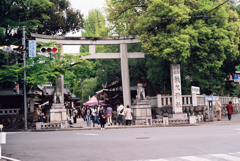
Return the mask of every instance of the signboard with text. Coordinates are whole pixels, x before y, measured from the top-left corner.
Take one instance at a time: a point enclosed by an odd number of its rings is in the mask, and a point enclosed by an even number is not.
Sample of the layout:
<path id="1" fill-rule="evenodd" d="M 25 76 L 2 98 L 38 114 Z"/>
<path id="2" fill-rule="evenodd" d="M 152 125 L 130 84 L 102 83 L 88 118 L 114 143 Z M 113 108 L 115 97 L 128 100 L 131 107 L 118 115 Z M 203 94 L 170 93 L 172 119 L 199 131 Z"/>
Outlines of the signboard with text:
<path id="1" fill-rule="evenodd" d="M 36 41 L 34 40 L 29 40 L 29 57 L 36 57 Z"/>
<path id="2" fill-rule="evenodd" d="M 194 94 L 200 94 L 200 87 L 192 86 L 191 87 L 191 93 Z"/>

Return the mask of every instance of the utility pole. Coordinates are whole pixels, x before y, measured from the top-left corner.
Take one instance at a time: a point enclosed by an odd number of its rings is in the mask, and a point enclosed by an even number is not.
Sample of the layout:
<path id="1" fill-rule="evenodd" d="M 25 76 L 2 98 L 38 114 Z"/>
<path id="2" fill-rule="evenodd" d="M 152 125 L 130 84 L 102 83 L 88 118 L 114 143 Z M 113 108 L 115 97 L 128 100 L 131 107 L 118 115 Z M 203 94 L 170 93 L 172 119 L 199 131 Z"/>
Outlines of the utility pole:
<path id="1" fill-rule="evenodd" d="M 23 26 L 23 36 L 22 40 L 23 50 L 23 55 L 24 71 L 24 81 L 23 86 L 24 90 L 23 88 L 24 92 L 24 110 L 25 126 L 25 131 L 27 131 L 27 112 L 26 97 L 26 81 L 25 83 L 26 75 L 26 58 L 25 54 L 26 50 L 24 49 L 26 49 L 25 40 L 25 26 Z"/>

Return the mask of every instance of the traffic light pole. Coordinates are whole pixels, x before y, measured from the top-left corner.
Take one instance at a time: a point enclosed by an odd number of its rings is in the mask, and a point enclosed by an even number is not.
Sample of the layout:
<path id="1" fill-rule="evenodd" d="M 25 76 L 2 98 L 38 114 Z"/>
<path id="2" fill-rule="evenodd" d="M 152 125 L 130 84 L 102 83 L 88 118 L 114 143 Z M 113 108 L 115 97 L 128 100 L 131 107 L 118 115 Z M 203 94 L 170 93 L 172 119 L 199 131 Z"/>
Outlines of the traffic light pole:
<path id="1" fill-rule="evenodd" d="M 24 49 L 26 48 L 25 41 L 25 26 L 23 26 L 23 36 L 22 40 L 23 50 L 23 55 L 24 71 L 24 80 L 23 84 L 24 98 L 24 110 L 25 126 L 25 131 L 27 131 L 27 111 L 26 96 L 26 85 L 25 81 L 26 77 L 26 58 L 25 54 L 26 50 Z"/>

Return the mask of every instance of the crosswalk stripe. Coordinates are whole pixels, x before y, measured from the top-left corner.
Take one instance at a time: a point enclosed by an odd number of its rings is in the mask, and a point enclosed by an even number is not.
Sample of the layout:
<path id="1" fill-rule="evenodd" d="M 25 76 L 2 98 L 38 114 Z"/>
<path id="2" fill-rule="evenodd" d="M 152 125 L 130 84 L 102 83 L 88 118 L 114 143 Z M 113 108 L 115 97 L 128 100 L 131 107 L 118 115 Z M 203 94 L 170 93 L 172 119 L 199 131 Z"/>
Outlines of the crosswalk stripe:
<path id="1" fill-rule="evenodd" d="M 161 159 L 153 159 L 149 160 L 146 161 L 167 161 L 169 160 Z"/>
<path id="2" fill-rule="evenodd" d="M 211 156 L 212 156 L 224 159 L 231 161 L 239 161 L 240 159 L 239 157 L 237 157 L 225 154 L 211 154 Z"/>
<path id="3" fill-rule="evenodd" d="M 136 161 L 169 161 L 165 159 L 150 159 L 148 160 L 133 160 Z"/>
<path id="4" fill-rule="evenodd" d="M 136 161 L 181 161 L 179 160 L 184 161 L 209 161 L 218 160 L 235 161 L 240 161 L 240 152 L 233 152 L 235 153 L 219 154 L 208 154 L 204 155 L 190 156 L 175 157 L 160 159 L 155 159 L 139 160 L 133 160 Z"/>
<path id="5" fill-rule="evenodd" d="M 210 161 L 210 160 L 198 157 L 194 156 L 187 156 L 183 157 L 179 157 L 179 158 L 191 161 Z"/>

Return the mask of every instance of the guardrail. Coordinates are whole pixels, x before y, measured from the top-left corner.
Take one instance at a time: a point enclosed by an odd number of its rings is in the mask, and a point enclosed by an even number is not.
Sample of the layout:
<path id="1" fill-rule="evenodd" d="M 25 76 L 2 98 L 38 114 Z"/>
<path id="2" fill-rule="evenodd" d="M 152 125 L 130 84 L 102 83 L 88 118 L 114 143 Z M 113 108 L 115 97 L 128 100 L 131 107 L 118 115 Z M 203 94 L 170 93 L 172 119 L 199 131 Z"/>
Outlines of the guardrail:
<path id="1" fill-rule="evenodd" d="M 205 95 L 198 95 L 196 96 L 197 98 L 197 105 L 205 105 Z"/>
<path id="2" fill-rule="evenodd" d="M 62 121 L 58 122 L 53 122 L 49 123 L 37 122 L 36 125 L 36 130 L 49 129 L 62 129 L 67 128 L 67 121 Z"/>
<path id="3" fill-rule="evenodd" d="M 20 108 L 16 108 L 18 109 L 0 109 L 0 115 L 8 115 L 19 114 Z"/>

